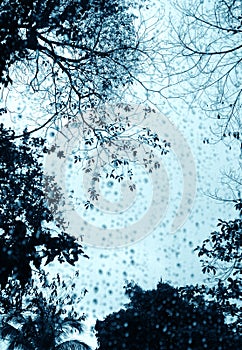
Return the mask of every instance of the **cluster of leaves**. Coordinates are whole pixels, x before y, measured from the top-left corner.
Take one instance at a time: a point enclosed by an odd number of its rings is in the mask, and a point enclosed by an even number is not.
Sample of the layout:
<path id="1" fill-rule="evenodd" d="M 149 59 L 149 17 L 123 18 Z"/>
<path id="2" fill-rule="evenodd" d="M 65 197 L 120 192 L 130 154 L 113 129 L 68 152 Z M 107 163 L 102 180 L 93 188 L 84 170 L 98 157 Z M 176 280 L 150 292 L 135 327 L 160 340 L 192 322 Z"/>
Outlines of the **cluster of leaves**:
<path id="1" fill-rule="evenodd" d="M 224 317 L 218 305 L 212 302 L 207 302 L 201 297 L 198 303 L 192 302 L 177 289 L 165 283 L 160 282 L 155 290 L 148 291 L 144 291 L 136 285 L 129 284 L 126 288 L 126 293 L 130 300 L 125 309 L 123 309 L 108 316 L 102 321 L 97 321 L 95 328 L 97 332 L 98 346 L 99 350 L 116 349 L 114 350 L 129 349 L 152 349 L 156 350 L 179 349 L 220 349 L 239 348 L 241 345 L 241 338 L 237 339 L 225 323 Z"/>
<path id="2" fill-rule="evenodd" d="M 55 120 L 56 116 L 70 119 L 76 116 L 84 108 L 96 105 L 97 101 L 110 99 L 118 87 L 129 85 L 134 79 L 135 72 L 139 69 L 139 41 L 134 25 L 135 16 L 134 12 L 144 1 L 137 2 L 118 0 L 107 0 L 103 1 L 91 0 L 77 0 L 73 1 L 59 0 L 30 0 L 23 3 L 18 0 L 5 0 L 0 3 L 0 47 L 2 52 L 0 66 L 0 82 L 6 87 L 12 84 L 16 87 L 19 80 L 22 87 L 24 82 L 33 93 L 45 93 L 38 96 L 48 100 L 48 112 L 52 113 L 51 121 Z"/>
<path id="3" fill-rule="evenodd" d="M 103 102 L 120 100 L 121 92 L 117 93 L 117 89 L 129 86 L 134 81 L 138 82 L 137 74 L 143 71 L 151 50 L 145 51 L 146 39 L 150 46 L 152 40 L 148 39 L 151 27 L 141 24 L 137 27 L 134 23 L 142 8 L 145 8 L 146 1 L 107 0 L 103 1 L 87 0 L 64 1 L 64 0 L 27 1 L 23 4 L 17 0 L 7 0 L 0 3 L 0 21 L 2 25 L 0 33 L 0 48 L 3 53 L 0 68 L 0 82 L 8 88 L 2 92 L 11 91 L 7 95 L 34 97 L 38 102 L 38 114 L 46 113 L 47 121 L 39 119 L 39 127 L 29 131 L 29 134 L 49 125 L 59 129 L 63 126 L 62 121 L 66 118 L 70 122 L 79 123 L 79 137 L 83 142 L 81 151 L 76 153 L 74 162 L 85 162 L 84 171 L 93 173 L 89 201 L 99 198 L 95 183 L 104 167 L 110 177 L 120 182 L 126 177 L 125 170 L 129 179 L 132 173 L 132 162 L 136 162 L 135 155 L 135 148 L 144 146 L 160 148 L 160 154 L 167 154 L 168 148 L 151 130 L 145 130 L 139 135 L 128 135 L 129 123 L 125 115 L 116 116 L 111 113 L 102 113 Z M 158 161 L 153 164 L 152 155 L 148 149 L 142 162 L 149 171 L 159 167 Z M 98 112 L 89 119 L 84 111 L 93 106 L 98 107 Z M 65 152 L 52 146 L 50 152 L 57 152 L 58 161 L 66 156 Z M 57 211 L 56 192 L 51 207 Z M 4 110 L 11 114 L 7 101 Z M 136 185 L 132 183 L 128 186 L 133 192 Z M 59 224 L 63 224 L 59 214 Z M 128 105 L 123 112 L 128 112 Z M 46 184 L 48 189 L 53 185 Z M 59 191 L 56 189 L 50 193 Z M 18 90 L 21 95 L 17 95 Z"/>
<path id="4" fill-rule="evenodd" d="M 135 184 L 132 179 L 135 174 L 135 167 L 138 165 L 145 169 L 149 173 L 151 173 L 160 167 L 160 158 L 168 153 L 171 147 L 171 143 L 149 128 L 142 126 L 142 122 L 147 118 L 148 119 L 151 113 L 157 113 L 154 109 L 123 103 L 112 108 L 105 105 L 87 114 L 86 123 L 79 121 L 69 123 L 62 131 L 66 138 L 58 142 L 58 135 L 57 142 L 53 144 L 45 151 L 52 156 L 56 157 L 56 161 L 62 158 L 68 158 L 73 159 L 73 163 L 82 167 L 82 171 L 90 177 L 90 183 L 88 189 L 89 198 L 85 205 L 86 208 L 93 207 L 93 201 L 98 200 L 99 194 L 98 185 L 103 177 L 108 178 L 112 181 L 121 182 L 125 180 L 130 182 L 129 187 L 131 191 L 135 191 Z"/>
<path id="5" fill-rule="evenodd" d="M 23 286 L 30 281 L 32 273 L 32 264 L 39 270 L 43 261 L 47 264 L 57 258 L 61 262 L 66 261 L 73 265 L 77 261 L 79 256 L 84 254 L 82 248 L 76 240 L 65 232 L 60 230 L 53 235 L 53 231 L 47 226 L 53 219 L 52 214 L 47 204 L 44 189 L 44 179 L 42 165 L 40 161 L 44 144 L 43 140 L 39 138 L 29 138 L 27 133 L 18 144 L 14 140 L 14 131 L 5 129 L 1 123 L 0 128 L 0 224 L 0 253 L 1 267 L 0 282 L 2 287 L 6 286 L 8 279 L 13 277 L 19 280 Z"/>
<path id="6" fill-rule="evenodd" d="M 241 200 L 238 200 L 235 206 L 240 213 L 240 218 L 228 221 L 220 220 L 218 224 L 219 230 L 211 233 L 209 238 L 203 241 L 203 245 L 196 248 L 199 257 L 202 257 L 201 261 L 203 265 L 203 273 L 213 275 L 212 281 L 216 278 L 215 283 L 209 288 L 201 287 L 201 293 L 205 293 L 218 302 L 225 315 L 229 316 L 233 318 L 233 326 L 237 330 L 241 329 L 242 325 L 242 309 L 239 302 L 242 297 L 242 284 L 241 280 L 242 270 L 242 231 L 241 208 Z"/>
<path id="7" fill-rule="evenodd" d="M 80 301 L 75 294 L 75 283 L 68 284 L 60 279 L 59 275 L 49 283 L 46 275 L 42 275 L 40 281 L 42 285 L 42 291 L 40 291 L 40 286 L 36 286 L 32 280 L 32 288 L 23 288 L 15 281 L 11 281 L 5 289 L 1 293 L 1 307 L 4 314 L 0 331 L 1 337 L 9 342 L 8 349 L 15 349 L 52 350 L 56 349 L 63 350 L 70 349 L 75 346 L 76 349 L 85 350 L 90 350 L 90 347 L 81 341 L 75 340 L 64 341 L 62 337 L 72 335 L 77 331 L 79 335 L 83 330 L 83 323 L 85 316 L 81 316 L 75 311 Z"/>

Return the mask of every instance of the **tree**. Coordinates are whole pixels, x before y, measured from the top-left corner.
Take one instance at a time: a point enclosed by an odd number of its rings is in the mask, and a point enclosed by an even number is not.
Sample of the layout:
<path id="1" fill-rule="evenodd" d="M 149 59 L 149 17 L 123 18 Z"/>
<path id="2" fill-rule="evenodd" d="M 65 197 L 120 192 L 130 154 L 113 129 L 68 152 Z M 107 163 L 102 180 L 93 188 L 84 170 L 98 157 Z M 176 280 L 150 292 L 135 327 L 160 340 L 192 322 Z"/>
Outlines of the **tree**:
<path id="1" fill-rule="evenodd" d="M 84 254 L 81 246 L 74 237 L 68 235 L 65 230 L 65 225 L 58 221 L 58 214 L 56 221 L 56 232 L 48 226 L 53 220 L 53 216 L 48 205 L 45 194 L 43 170 L 42 165 L 40 161 L 43 155 L 44 143 L 43 139 L 39 138 L 30 138 L 26 133 L 19 143 L 14 142 L 14 131 L 5 129 L 1 123 L 0 128 L 0 202 L 1 206 L 0 213 L 0 262 L 1 266 L 0 283 L 3 289 L 10 278 L 16 279 L 20 281 L 22 288 L 31 280 L 33 267 L 40 271 L 42 262 L 47 264 L 57 258 L 61 262 L 67 261 L 71 266 L 77 261 L 79 256 Z"/>
<path id="2" fill-rule="evenodd" d="M 96 125 L 92 131 L 89 127 L 85 127 L 82 122 L 68 123 L 57 135 L 51 146 L 46 151 L 48 154 L 46 163 L 45 163 L 48 174 L 55 174 L 57 179 L 65 168 L 67 159 L 73 161 L 73 167 L 77 166 L 81 166 L 84 174 L 91 179 L 87 182 L 89 199 L 84 205 L 86 209 L 93 207 L 100 194 L 99 182 L 103 178 L 108 178 L 112 181 L 120 182 L 126 179 L 129 183 L 129 191 L 135 191 L 135 184 L 132 182 L 134 173 L 133 168 L 134 164 L 138 164 L 145 168 L 147 172 L 151 173 L 160 167 L 160 159 L 170 151 L 171 144 L 159 130 L 154 125 L 154 129 L 147 127 L 147 120 L 158 119 L 159 115 L 155 109 L 145 106 L 126 103 L 121 103 L 114 106 L 103 106 L 86 114 L 86 119 L 89 125 Z"/>
<path id="3" fill-rule="evenodd" d="M 193 108 L 198 104 L 201 109 L 205 110 L 209 117 L 216 119 L 216 127 L 212 130 L 213 136 L 213 141 L 223 140 L 225 144 L 235 143 L 240 154 L 242 149 L 241 128 L 241 88 L 240 84 L 241 68 L 241 52 L 242 48 L 241 41 L 242 28 L 241 1 L 233 0 L 217 0 L 213 2 L 205 1 L 194 1 L 187 4 L 175 3 L 180 16 L 180 22 L 178 26 L 172 25 L 173 37 L 170 43 L 170 54 L 177 59 L 173 61 L 177 68 L 174 75 L 175 83 L 181 85 L 184 91 L 178 93 L 177 97 L 186 98 Z M 221 310 L 235 322 L 230 325 L 237 333 L 241 326 L 241 310 L 239 303 L 241 296 L 241 283 L 240 279 L 241 269 L 241 200 L 240 196 L 241 186 L 241 165 L 236 169 L 230 169 L 225 173 L 222 181 L 224 194 L 229 187 L 229 197 L 233 197 L 229 200 L 227 194 L 221 196 L 217 190 L 212 197 L 218 200 L 236 202 L 236 208 L 240 211 L 240 215 L 237 219 L 228 221 L 220 219 L 218 225 L 219 229 L 211 233 L 210 237 L 204 241 L 201 247 L 197 247 L 199 257 L 202 257 L 203 272 L 214 276 L 210 280 L 212 287 L 198 286 L 194 287 L 194 294 L 209 295 L 211 299 L 219 303 Z M 167 74 L 172 73 L 169 68 Z M 208 138 L 203 142 L 210 142 Z"/>
<path id="4" fill-rule="evenodd" d="M 241 66 L 241 52 L 242 48 L 241 41 L 242 28 L 241 1 L 235 0 L 217 0 L 212 3 L 205 0 L 182 5 L 176 3 L 176 7 L 180 13 L 181 19 L 179 26 L 172 26 L 176 38 L 172 44 L 171 54 L 176 53 L 180 66 L 185 67 L 175 72 L 176 79 L 185 89 L 184 96 L 190 95 L 198 101 L 200 105 L 209 115 L 217 120 L 217 129 L 213 131 L 215 138 L 231 144 L 231 140 L 239 143 L 239 153 L 242 147 L 241 132 L 241 88 L 240 84 Z M 199 257 L 202 257 L 203 272 L 214 275 L 212 288 L 202 286 L 195 288 L 195 292 L 204 294 L 209 294 L 211 298 L 217 301 L 227 316 L 232 316 L 236 331 L 241 327 L 241 309 L 237 302 L 241 297 L 241 283 L 240 279 L 241 269 L 241 200 L 240 196 L 241 184 L 241 164 L 239 169 L 231 170 L 223 175 L 223 192 L 228 186 L 233 198 L 228 200 L 216 193 L 214 198 L 221 200 L 235 202 L 240 214 L 238 218 L 228 221 L 220 219 L 217 225 L 219 229 L 211 233 L 210 237 L 204 241 L 201 247 L 197 247 Z"/>
<path id="5" fill-rule="evenodd" d="M 242 27 L 241 4 L 241 0 L 215 0 L 214 2 L 198 0 L 184 4 L 176 1 L 175 9 L 179 11 L 175 14 L 180 16 L 179 24 L 175 26 L 176 21 L 172 17 L 170 23 L 171 27 L 169 44 L 166 48 L 170 53 L 169 58 L 167 75 L 170 79 L 170 95 L 186 99 L 194 108 L 197 104 L 208 113 L 209 117 L 217 120 L 216 127 L 213 131 L 216 140 L 221 139 L 225 142 L 238 141 L 241 143 L 241 122 L 240 118 L 241 110 L 241 52 L 242 48 L 241 41 Z M 180 84 L 182 88 L 174 90 L 174 84 Z M 191 99 L 187 98 L 190 94 Z"/>
<path id="6" fill-rule="evenodd" d="M 0 6 L 0 22 L 2 26 L 0 33 L 0 48 L 3 53 L 0 64 L 0 81 L 6 102 L 1 109 L 2 114 L 17 118 L 23 114 L 12 112 L 11 95 L 17 102 L 27 99 L 27 105 L 37 109 L 32 113 L 28 107 L 27 119 L 34 121 L 35 127 L 31 127 L 26 132 L 30 134 L 49 127 L 64 133 L 63 124 L 75 124 L 79 131 L 78 138 L 83 140 L 81 154 L 76 154 L 72 162 L 83 161 L 85 170 L 95 169 L 93 173 L 92 182 L 99 178 L 101 168 L 106 170 L 105 165 L 109 168 L 108 174 L 119 181 L 124 178 L 122 171 L 118 174 L 114 174 L 118 161 L 121 169 L 127 167 L 127 158 L 131 163 L 136 161 L 132 155 L 133 149 L 154 141 L 150 131 L 142 130 L 143 136 L 139 135 L 133 130 L 142 119 L 143 114 L 137 123 L 135 114 L 135 123 L 127 119 L 127 102 L 135 92 L 130 90 L 132 84 L 137 84 L 147 93 L 150 88 L 145 76 L 150 68 L 155 66 L 155 50 L 157 33 L 160 25 L 158 20 L 146 20 L 144 15 L 148 10 L 148 2 L 144 0 L 135 1 L 117 0 L 83 0 L 67 1 L 63 0 L 27 1 L 23 3 L 18 0 L 4 0 Z M 92 199 L 99 197 L 94 185 L 89 190 L 90 199 L 85 205 L 92 205 Z M 124 107 L 115 112 L 106 109 L 106 103 L 116 106 L 124 103 Z M 65 151 L 57 149 L 58 157 L 65 156 Z M 73 136 L 68 133 L 65 135 L 67 144 Z M 85 112 L 91 109 L 90 119 Z M 15 134 L 15 138 L 22 136 Z M 155 29 L 155 35 L 151 34 Z M 140 99 L 136 97 L 135 102 Z"/>
<path id="7" fill-rule="evenodd" d="M 42 1 L 36 0 L 21 2 L 17 0 L 6 0 L 1 2 L 0 9 L 0 21 L 1 25 L 0 38 L 1 52 L 3 52 L 0 65 L 0 80 L 5 88 L 11 89 L 11 83 L 17 90 L 18 80 L 22 88 L 25 83 L 29 91 L 42 99 L 49 118 L 46 123 L 42 122 L 42 127 L 50 123 L 62 118 L 72 119 L 81 118 L 84 108 L 96 106 L 101 101 L 110 100 L 120 86 L 126 86 L 136 79 L 135 73 L 143 71 L 141 67 L 147 59 L 149 54 L 144 52 L 144 46 L 142 40 L 146 40 L 145 35 L 135 29 L 134 22 L 136 18 L 134 12 L 139 12 L 144 1 L 135 2 L 120 0 L 107 0 L 103 1 L 91 0 L 78 0 L 72 1 L 56 0 Z M 21 92 L 23 97 L 23 88 Z"/>
<path id="8" fill-rule="evenodd" d="M 79 316 L 75 310 L 82 298 L 78 298 L 74 293 L 75 285 L 72 280 L 71 286 L 61 280 L 59 274 L 50 284 L 47 280 L 45 275 L 42 279 L 42 290 L 36 286 L 24 290 L 13 284 L 10 285 L 9 293 L 2 293 L 1 304 L 4 310 L 8 304 L 8 313 L 3 316 L 2 321 L 2 326 L 0 327 L 1 337 L 9 341 L 8 349 L 45 350 L 62 350 L 69 349 L 90 350 L 89 346 L 83 342 L 78 340 L 64 340 L 63 336 L 71 335 L 75 329 L 80 334 L 83 330 L 82 324 L 85 319 L 85 315 Z M 17 295 L 22 292 L 22 303 L 19 304 Z M 9 296 L 12 296 L 11 308 L 9 310 Z"/>
<path id="9" fill-rule="evenodd" d="M 209 238 L 203 241 L 202 245 L 197 247 L 196 249 L 203 265 L 203 273 L 210 276 L 211 287 L 200 286 L 200 292 L 208 295 L 219 304 L 220 309 L 230 318 L 231 327 L 237 332 L 241 332 L 242 323 L 242 309 L 240 303 L 242 295 L 242 284 L 241 280 L 242 268 L 242 222 L 241 218 L 242 212 L 242 203 L 240 199 L 236 201 L 235 207 L 239 212 L 239 217 L 233 220 L 227 221 L 220 219 L 218 223 L 218 230 L 212 232 Z M 195 290 L 198 292 L 199 288 Z"/>
<path id="10" fill-rule="evenodd" d="M 239 344 L 239 340 L 235 339 L 225 323 L 223 315 L 217 304 L 206 302 L 201 296 L 198 303 L 188 299 L 182 296 L 178 289 L 173 287 L 168 284 L 160 282 L 155 290 L 147 291 L 143 291 L 140 287 L 130 284 L 126 288 L 126 293 L 129 297 L 130 301 L 125 308 L 108 316 L 102 321 L 97 321 L 95 328 L 97 332 L 97 337 L 99 346 L 98 350 L 141 349 L 147 350 L 175 349 L 223 349 L 236 348 Z"/>

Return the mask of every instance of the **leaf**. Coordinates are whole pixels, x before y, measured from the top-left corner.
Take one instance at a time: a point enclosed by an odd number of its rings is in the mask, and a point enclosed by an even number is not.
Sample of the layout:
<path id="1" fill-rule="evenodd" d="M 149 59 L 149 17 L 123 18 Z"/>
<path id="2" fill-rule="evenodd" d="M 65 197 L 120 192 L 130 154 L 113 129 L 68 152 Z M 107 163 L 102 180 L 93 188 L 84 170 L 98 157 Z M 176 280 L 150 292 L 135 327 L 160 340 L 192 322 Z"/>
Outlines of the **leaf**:
<path id="1" fill-rule="evenodd" d="M 64 151 L 58 151 L 57 156 L 57 157 L 61 159 L 61 158 L 65 158 Z"/>
<path id="2" fill-rule="evenodd" d="M 130 186 L 129 184 L 129 188 L 132 192 L 136 189 L 136 185 L 135 184 L 131 184 Z"/>
<path id="3" fill-rule="evenodd" d="M 85 209 L 89 209 L 87 208 L 93 209 L 94 207 L 94 205 L 88 200 L 84 205 Z"/>

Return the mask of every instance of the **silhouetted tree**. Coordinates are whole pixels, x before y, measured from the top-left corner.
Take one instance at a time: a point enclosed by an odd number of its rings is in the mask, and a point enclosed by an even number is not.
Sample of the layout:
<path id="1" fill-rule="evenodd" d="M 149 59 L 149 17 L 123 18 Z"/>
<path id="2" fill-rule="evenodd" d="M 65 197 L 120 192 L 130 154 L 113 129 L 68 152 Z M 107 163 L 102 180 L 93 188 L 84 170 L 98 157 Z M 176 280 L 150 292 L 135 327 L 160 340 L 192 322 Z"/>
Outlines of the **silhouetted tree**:
<path id="1" fill-rule="evenodd" d="M 16 0 L 5 0 L 0 3 L 0 47 L 2 54 L 0 61 L 0 81 L 5 98 L 0 112 L 18 120 L 18 115 L 12 110 L 11 95 L 17 104 L 27 97 L 27 111 L 31 105 L 30 115 L 20 112 L 35 124 L 26 131 L 30 134 L 44 128 L 52 127 L 56 130 L 68 133 L 65 139 L 67 143 L 77 137 L 84 140 L 74 162 L 81 160 L 84 164 L 85 170 L 93 173 L 92 184 L 99 178 L 102 168 L 119 181 L 123 178 L 122 168 L 126 168 L 130 157 L 130 163 L 138 161 L 133 156 L 135 148 L 141 145 L 158 146 L 154 140 L 155 130 L 141 130 L 140 135 L 131 128 L 137 124 L 136 116 L 140 116 L 140 112 L 129 113 L 131 118 L 127 118 L 128 107 L 125 99 L 129 101 L 134 91 L 126 91 L 134 84 L 138 84 L 146 96 L 151 87 L 146 78 L 149 69 L 156 66 L 156 51 L 157 31 L 159 31 L 159 15 L 157 11 L 157 19 L 146 19 L 149 1 L 143 0 L 135 1 L 117 0 L 67 0 L 49 0 L 41 1 L 35 0 L 23 2 Z M 70 133 L 62 127 L 67 121 L 76 125 L 76 134 L 70 126 Z M 87 206 L 98 196 L 93 186 L 89 191 L 90 197 Z M 124 102 L 124 108 L 117 111 L 105 108 L 108 106 L 121 106 Z M 65 151 L 57 149 L 58 157 L 65 157 Z M 146 148 L 148 160 L 152 164 L 152 157 Z M 115 174 L 118 165 L 121 174 Z M 129 169 L 128 178 L 133 172 Z M 150 35 L 154 29 L 156 35 Z M 91 110 L 91 114 L 84 113 Z M 14 135 L 15 139 L 21 135 Z M 134 189 L 133 184 L 129 188 Z M 135 102 L 140 99 L 136 97 Z M 142 114 L 139 121 L 143 118 Z"/>
<path id="2" fill-rule="evenodd" d="M 71 287 L 68 283 L 61 280 L 59 274 L 53 279 L 51 283 L 47 282 L 46 277 L 42 279 L 42 291 L 40 291 L 40 286 L 26 289 L 20 288 L 13 284 L 9 285 L 12 289 L 9 295 L 2 293 L 1 306 L 5 309 L 6 303 L 9 304 L 8 296 L 12 295 L 12 304 L 7 313 L 3 316 L 0 331 L 2 339 L 8 340 L 8 349 L 45 350 L 62 350 L 69 349 L 90 350 L 89 346 L 83 342 L 78 340 L 64 340 L 64 337 L 72 335 L 75 329 L 80 335 L 83 330 L 84 315 L 79 316 L 75 310 L 82 297 L 78 298 L 74 293 L 75 284 L 71 280 Z M 20 305 L 17 296 L 20 292 L 22 295 L 22 301 Z"/>
<path id="3" fill-rule="evenodd" d="M 119 87 L 125 86 L 138 79 L 136 73 L 144 72 L 142 65 L 147 61 L 150 51 L 147 47 L 147 53 L 143 44 L 146 40 L 145 34 L 133 26 L 136 15 L 145 4 L 144 0 L 137 2 L 118 0 L 107 0 L 103 1 L 91 0 L 76 0 L 72 1 L 60 0 L 48 0 L 42 1 L 36 0 L 21 2 L 17 0 L 3 0 L 0 5 L 0 47 L 1 51 L 0 68 L 0 82 L 6 87 L 10 88 L 11 83 L 17 88 L 19 80 L 21 87 L 26 84 L 29 92 L 43 98 L 49 117 L 49 123 L 63 118 L 74 119 L 81 116 L 85 108 L 95 106 L 101 101 L 107 101 L 113 96 Z"/>
<path id="4" fill-rule="evenodd" d="M 170 24 L 168 43 L 164 48 L 164 58 L 167 63 L 164 67 L 169 81 L 168 85 L 171 96 L 181 97 L 194 107 L 198 105 L 207 113 L 209 117 L 217 120 L 217 126 L 213 131 L 215 139 L 221 139 L 225 142 L 237 141 L 241 142 L 241 83 L 241 54 L 242 16 L 240 0 L 216 0 L 212 2 L 208 0 L 185 2 L 176 1 Z M 182 90 L 174 89 L 174 84 L 180 84 Z"/>
<path id="5" fill-rule="evenodd" d="M 57 228 L 57 232 L 53 232 L 47 225 L 54 220 L 48 205 L 45 194 L 43 170 L 40 160 L 43 155 L 44 141 L 39 138 L 31 138 L 26 134 L 19 143 L 14 143 L 14 131 L 5 129 L 1 123 L 0 128 L 0 239 L 0 283 L 3 289 L 10 277 L 19 280 L 23 288 L 30 281 L 33 267 L 40 271 L 42 261 L 47 264 L 57 258 L 61 262 L 66 261 L 73 265 L 83 253 L 82 248 L 74 237 L 68 235 L 61 224 L 56 221 Z"/>
<path id="6" fill-rule="evenodd" d="M 220 219 L 217 226 L 218 230 L 211 232 L 210 237 L 204 240 L 201 246 L 198 246 L 196 249 L 203 265 L 202 271 L 210 277 L 210 282 L 213 286 L 207 287 L 203 285 L 195 289 L 195 293 L 199 292 L 209 296 L 218 303 L 219 307 L 227 317 L 232 317 L 233 322 L 229 326 L 238 332 L 241 332 L 242 326 L 242 311 L 240 303 L 242 296 L 242 283 L 241 279 L 242 269 L 242 221 L 241 217 L 242 211 L 242 203 L 240 199 L 236 201 L 235 207 L 239 212 L 239 217 L 233 220 L 226 221 Z"/>
<path id="7" fill-rule="evenodd" d="M 179 290 L 165 283 L 159 283 L 156 290 L 144 291 L 139 286 L 127 285 L 126 292 L 130 299 L 130 303 L 126 305 L 126 308 L 107 316 L 103 321 L 97 321 L 95 328 L 97 332 L 98 345 L 98 350 L 106 350 L 110 349 L 115 350 L 124 349 L 141 350 L 194 349 L 220 349 L 239 348 L 239 340 L 235 339 L 232 332 L 230 331 L 225 323 L 224 316 L 216 303 L 212 303 L 206 302 L 201 296 L 198 302 L 190 301 L 180 294 Z"/>

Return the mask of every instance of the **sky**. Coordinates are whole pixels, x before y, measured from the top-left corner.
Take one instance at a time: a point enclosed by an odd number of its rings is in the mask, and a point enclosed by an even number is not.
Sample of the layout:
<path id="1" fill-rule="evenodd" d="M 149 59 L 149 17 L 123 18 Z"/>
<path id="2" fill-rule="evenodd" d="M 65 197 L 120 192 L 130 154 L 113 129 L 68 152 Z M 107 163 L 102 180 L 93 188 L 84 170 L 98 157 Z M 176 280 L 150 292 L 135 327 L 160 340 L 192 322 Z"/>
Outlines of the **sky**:
<path id="1" fill-rule="evenodd" d="M 104 178 L 100 183 L 102 204 L 106 199 L 110 205 L 108 210 L 101 207 L 96 211 L 89 213 L 77 205 L 75 209 L 79 220 L 74 227 L 84 227 L 83 247 L 89 259 L 81 258 L 74 269 L 65 264 L 49 264 L 48 269 L 51 275 L 57 272 L 68 279 L 76 281 L 77 292 L 85 287 L 88 291 L 79 310 L 87 315 L 87 328 L 81 339 L 95 348 L 96 342 L 90 327 L 95 324 L 96 319 L 102 319 L 107 315 L 120 309 L 128 301 L 124 294 L 124 287 L 128 282 L 133 281 L 145 289 L 153 289 L 161 279 L 175 286 L 181 286 L 199 283 L 204 280 L 198 258 L 194 250 L 216 227 L 218 218 L 229 219 L 234 213 L 230 205 L 223 202 L 219 202 L 209 197 L 209 193 L 213 193 L 220 185 L 221 171 L 233 166 L 237 167 L 238 149 L 229 150 L 223 143 L 213 144 L 204 144 L 203 140 L 210 132 L 213 122 L 201 111 L 194 109 L 180 101 L 174 100 L 174 106 L 167 103 L 153 95 L 153 100 L 158 109 L 158 122 L 152 119 L 152 124 L 161 137 L 165 135 L 184 142 L 182 149 L 188 151 L 191 163 L 187 164 L 181 156 L 179 149 L 179 142 L 177 148 L 171 147 L 171 151 L 165 156 L 155 155 L 161 161 L 162 169 L 158 170 L 158 174 L 150 176 L 142 167 L 134 165 L 135 169 L 136 196 L 122 196 L 121 190 L 122 186 L 109 181 Z M 105 224 L 108 229 L 113 225 L 113 236 L 120 227 L 124 231 L 129 229 L 129 221 L 125 222 L 128 217 L 135 217 L 137 222 L 142 222 L 138 229 L 141 233 L 134 243 L 129 243 L 122 247 L 115 243 L 109 248 L 103 247 L 96 235 L 88 245 L 85 239 L 85 230 L 90 230 L 95 226 L 96 233 Z M 78 166 L 70 171 L 65 169 L 66 164 L 62 162 L 67 191 L 73 189 L 80 201 L 85 200 L 86 192 L 85 177 Z M 192 198 L 189 209 L 190 213 L 183 221 L 175 233 L 171 233 L 171 224 L 178 212 L 179 205 L 184 195 L 183 190 L 184 183 L 188 183 L 186 189 L 191 190 Z M 154 220 L 159 216 L 159 222 L 153 222 L 153 216 L 149 213 L 149 225 L 144 226 L 142 219 L 151 207 L 154 197 L 156 201 L 151 211 L 157 214 Z M 29 101 L 22 99 L 22 103 L 16 102 L 16 111 L 19 115 L 26 109 Z M 114 212 L 113 206 L 118 208 L 120 202 L 125 203 L 122 213 Z M 162 122 L 168 118 L 172 125 L 169 132 Z M 73 278 L 75 270 L 79 270 L 80 275 L 77 280 Z M 189 170 L 193 170 L 193 176 L 189 178 Z M 169 14 L 169 9 L 165 6 L 165 14 Z M 47 134 L 52 143 L 51 137 Z"/>

